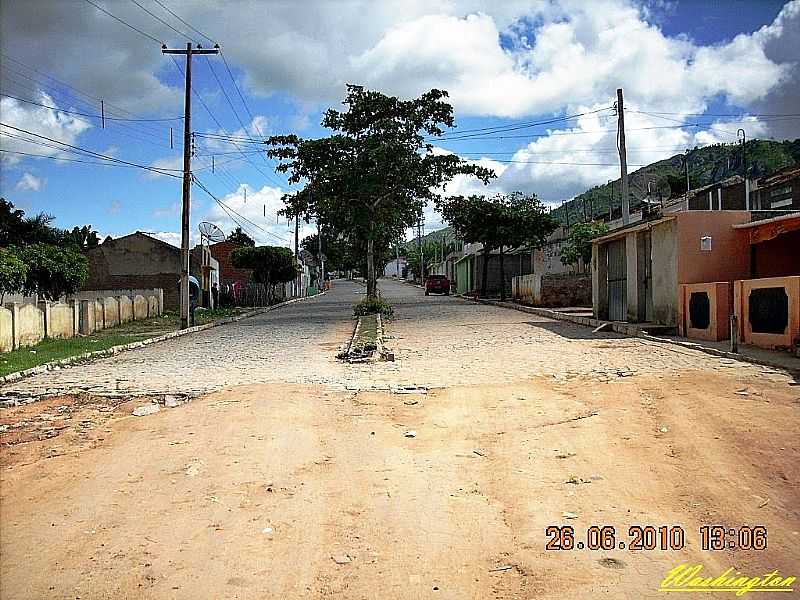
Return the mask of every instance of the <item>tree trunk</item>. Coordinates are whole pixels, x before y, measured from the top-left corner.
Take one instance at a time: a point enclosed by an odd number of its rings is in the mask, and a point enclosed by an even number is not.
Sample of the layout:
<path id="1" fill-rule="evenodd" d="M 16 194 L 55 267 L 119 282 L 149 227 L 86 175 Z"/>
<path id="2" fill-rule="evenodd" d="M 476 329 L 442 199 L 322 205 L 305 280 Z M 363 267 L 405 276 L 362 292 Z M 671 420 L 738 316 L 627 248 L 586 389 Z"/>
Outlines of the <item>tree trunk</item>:
<path id="1" fill-rule="evenodd" d="M 488 246 L 484 246 L 483 251 L 483 255 L 484 259 L 483 261 L 481 289 L 480 293 L 480 297 L 484 298 L 487 296 L 488 274 L 489 258 L 490 254 L 490 250 Z"/>
<path id="2" fill-rule="evenodd" d="M 503 248 L 501 244 L 500 249 L 500 276 L 501 282 L 500 295 L 500 299 L 502 303 L 506 300 L 505 289 L 504 257 Z"/>
<path id="3" fill-rule="evenodd" d="M 367 285 L 367 297 L 373 297 L 377 296 L 377 287 L 374 260 L 374 241 L 371 239 L 367 239 L 367 271 L 366 275 Z"/>

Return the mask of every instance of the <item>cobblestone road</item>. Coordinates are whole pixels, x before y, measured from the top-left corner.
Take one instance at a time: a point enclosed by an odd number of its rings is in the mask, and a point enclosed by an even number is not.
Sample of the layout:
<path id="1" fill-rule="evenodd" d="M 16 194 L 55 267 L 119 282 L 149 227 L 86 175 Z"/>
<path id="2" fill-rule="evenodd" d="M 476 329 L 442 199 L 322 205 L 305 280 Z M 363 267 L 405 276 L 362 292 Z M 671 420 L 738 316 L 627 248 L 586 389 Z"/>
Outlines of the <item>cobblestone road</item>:
<path id="1" fill-rule="evenodd" d="M 351 306 L 364 294 L 362 285 L 338 280 L 330 293 L 235 323 L 192 334 L 83 365 L 49 372 L 6 386 L 2 391 L 34 395 L 88 391 L 99 394 L 140 394 L 179 393 L 195 395 L 235 385 L 274 382 L 327 384 L 334 387 L 364 388 L 414 384 L 434 387 L 467 383 L 477 384 L 526 379 L 539 375 L 551 375 L 558 379 L 589 377 L 604 381 L 637 374 L 668 374 L 676 371 L 715 368 L 749 374 L 772 371 L 761 367 L 713 357 L 692 350 L 625 337 L 614 333 L 594 333 L 585 327 L 497 307 L 478 304 L 451 297 L 425 296 L 420 288 L 386 280 L 380 283 L 384 294 L 395 306 L 395 319 L 386 326 L 387 348 L 395 354 L 396 362 L 344 365 L 334 357 L 352 332 Z"/>

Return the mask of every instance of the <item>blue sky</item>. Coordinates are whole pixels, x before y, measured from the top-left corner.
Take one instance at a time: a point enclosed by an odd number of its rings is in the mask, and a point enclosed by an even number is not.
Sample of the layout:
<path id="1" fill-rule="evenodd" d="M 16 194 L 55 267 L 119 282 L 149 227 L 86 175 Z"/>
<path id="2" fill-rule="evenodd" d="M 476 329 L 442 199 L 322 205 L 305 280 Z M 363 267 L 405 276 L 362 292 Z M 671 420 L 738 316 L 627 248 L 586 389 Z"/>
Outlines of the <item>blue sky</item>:
<path id="1" fill-rule="evenodd" d="M 194 96 L 191 128 L 199 134 L 247 137 L 294 132 L 307 138 L 326 134 L 318 125 L 323 110 L 340 102 L 347 81 L 408 97 L 435 86 L 450 91 L 460 130 L 503 126 L 582 114 L 579 118 L 502 133 L 480 132 L 472 138 L 437 142 L 437 146 L 494 168 L 499 176 L 489 189 L 460 177 L 446 191 L 460 193 L 525 190 L 555 204 L 619 174 L 614 149 L 615 118 L 610 109 L 616 87 L 625 89 L 630 170 L 695 145 L 735 141 L 735 130 L 745 126 L 749 137 L 790 138 L 800 136 L 800 118 L 757 116 L 796 113 L 799 80 L 796 53 L 800 23 L 800 2 L 694 0 L 690 2 L 604 0 L 590 3 L 541 1 L 490 3 L 481 1 L 296 3 L 237 0 L 220 9 L 200 0 L 124 0 L 41 0 L 7 5 L 2 14 L 1 122 L 2 171 L 1 194 L 30 213 L 51 212 L 60 227 L 89 224 L 102 233 L 116 236 L 142 229 L 176 244 L 180 218 L 181 179 L 134 168 L 76 162 L 109 163 L 105 159 L 66 152 L 66 147 L 19 131 L 25 131 L 136 164 L 165 169 L 181 169 L 182 121 L 108 121 L 103 129 L 96 117 L 103 98 L 107 117 L 123 119 L 171 119 L 182 114 L 183 79 L 177 67 L 154 40 L 184 48 L 186 40 L 163 22 L 210 47 L 200 33 L 220 42 L 231 74 L 220 57 L 196 58 L 192 70 L 195 90 L 208 109 Z M 262 243 L 290 244 L 294 232 L 275 220 L 287 179 L 249 143 L 234 145 L 197 136 L 193 168 L 198 178 L 234 213 L 228 213 L 196 186 L 192 192 L 192 230 L 200 220 L 212 220 L 228 232 L 238 221 Z M 440 228 L 442 220 L 430 208 L 426 213 L 427 228 Z M 26 100 L 82 115 L 71 114 L 19 101 Z M 214 173 L 208 167 L 214 153 Z"/>

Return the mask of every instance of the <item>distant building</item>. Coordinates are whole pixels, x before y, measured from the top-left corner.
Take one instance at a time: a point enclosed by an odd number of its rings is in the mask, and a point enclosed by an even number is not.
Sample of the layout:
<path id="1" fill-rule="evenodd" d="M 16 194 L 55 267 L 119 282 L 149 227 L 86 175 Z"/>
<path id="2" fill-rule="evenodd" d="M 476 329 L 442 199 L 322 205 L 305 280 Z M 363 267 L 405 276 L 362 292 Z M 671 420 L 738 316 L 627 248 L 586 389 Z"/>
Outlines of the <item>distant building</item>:
<path id="1" fill-rule="evenodd" d="M 387 263 L 384 268 L 383 276 L 386 277 L 402 278 L 407 269 L 407 261 L 405 258 L 401 257 L 393 260 Z"/>
<path id="2" fill-rule="evenodd" d="M 219 285 L 229 285 L 238 282 L 242 284 L 249 283 L 252 279 L 252 270 L 239 268 L 235 267 L 232 262 L 232 255 L 233 251 L 243 246 L 239 243 L 228 240 L 209 245 L 211 255 L 219 264 Z"/>
<path id="3" fill-rule="evenodd" d="M 764 210 L 796 211 L 800 210 L 800 166 L 796 165 L 781 170 L 769 176 L 756 180 L 754 189 L 751 193 L 753 209 Z"/>
<path id="4" fill-rule="evenodd" d="M 135 289 L 139 288 L 163 288 L 164 309 L 173 310 L 179 308 L 179 286 L 181 267 L 181 252 L 179 248 L 142 232 L 137 232 L 115 239 L 108 240 L 86 252 L 89 263 L 89 276 L 81 289 L 88 290 Z M 198 250 L 190 253 L 190 274 L 202 282 L 202 257 Z M 217 270 L 216 262 L 212 258 L 206 270 L 210 272 Z"/>

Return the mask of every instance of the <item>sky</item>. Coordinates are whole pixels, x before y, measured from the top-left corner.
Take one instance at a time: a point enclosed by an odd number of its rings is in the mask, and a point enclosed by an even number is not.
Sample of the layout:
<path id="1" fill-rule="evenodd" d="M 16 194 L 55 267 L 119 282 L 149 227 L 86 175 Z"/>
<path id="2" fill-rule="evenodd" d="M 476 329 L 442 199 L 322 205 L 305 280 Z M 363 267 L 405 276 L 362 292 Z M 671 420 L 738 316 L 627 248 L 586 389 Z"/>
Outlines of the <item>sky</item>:
<path id="1" fill-rule="evenodd" d="M 192 170 L 200 184 L 192 187 L 191 228 L 195 244 L 200 221 L 211 221 L 228 233 L 238 224 L 261 244 L 293 246 L 294 226 L 278 218 L 282 195 L 295 189 L 252 140 L 286 132 L 313 139 L 330 133 L 319 125 L 324 110 L 340 106 L 348 82 L 410 99 L 432 88 L 448 90 L 458 126 L 435 143 L 438 152 L 451 152 L 493 169 L 498 177 L 488 186 L 461 175 L 445 187 L 448 194 L 530 192 L 554 206 L 594 186 L 619 177 L 614 105 L 617 87 L 624 90 L 629 171 L 691 147 L 736 140 L 739 127 L 749 138 L 795 139 L 800 133 L 800 0 L 639 0 L 503 0 L 303 0 L 7 0 L 0 9 L 0 194 L 28 213 L 49 212 L 59 227 L 90 224 L 103 235 L 118 237 L 139 229 L 179 246 L 185 57 L 162 55 L 161 44 L 184 49 L 188 40 L 207 48 L 218 42 L 223 54 L 193 58 L 192 130 L 194 134 Z M 425 211 L 426 232 L 445 225 L 430 206 Z M 301 223 L 301 237 L 315 232 L 314 224 Z"/>

